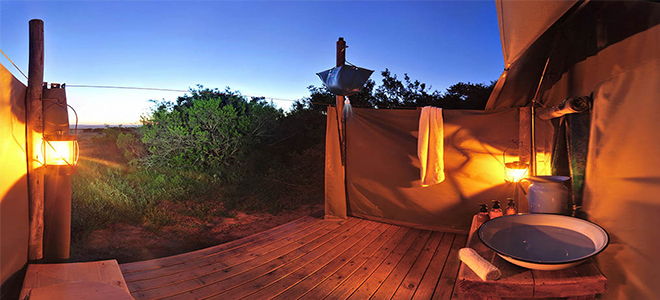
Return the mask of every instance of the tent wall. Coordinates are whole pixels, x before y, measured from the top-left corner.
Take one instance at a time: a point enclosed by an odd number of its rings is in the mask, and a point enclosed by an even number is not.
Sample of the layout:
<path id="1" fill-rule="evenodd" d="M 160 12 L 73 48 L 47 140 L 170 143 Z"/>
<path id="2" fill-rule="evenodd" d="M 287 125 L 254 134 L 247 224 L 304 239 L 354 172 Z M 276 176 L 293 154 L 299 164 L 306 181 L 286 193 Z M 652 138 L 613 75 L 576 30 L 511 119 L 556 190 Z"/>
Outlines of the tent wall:
<path id="1" fill-rule="evenodd" d="M 478 209 L 478 203 L 489 203 L 494 199 L 503 201 L 514 195 L 514 185 L 504 181 L 503 150 L 514 146 L 519 137 L 519 110 L 515 108 L 489 112 L 462 110 L 443 110 L 444 126 L 444 158 L 446 179 L 442 183 L 424 188 L 420 184 L 420 167 L 417 155 L 417 139 L 420 110 L 396 110 L 354 109 L 354 116 L 347 121 L 346 189 L 348 202 L 347 211 L 349 215 L 403 225 L 449 231 L 467 231 L 472 216 Z M 343 205 L 347 201 L 338 193 L 336 197 L 326 197 L 326 207 Z M 338 138 L 326 140 L 337 145 L 325 148 L 339 150 Z M 325 157 L 340 157 L 338 153 L 328 152 Z M 336 181 L 335 189 L 343 188 L 342 182 Z M 335 126 L 327 130 L 337 130 Z M 334 174 L 335 179 L 342 174 Z M 333 111 L 329 116 L 335 116 Z"/>
<path id="2" fill-rule="evenodd" d="M 565 98 L 592 94 L 594 99 L 587 165 L 583 209 L 587 218 L 601 225 L 610 233 L 611 245 L 596 258 L 601 269 L 608 279 L 608 291 L 602 299 L 660 299 L 660 258 L 656 255 L 660 245 L 657 231 L 660 226 L 660 159 L 660 133 L 660 24 L 660 4 L 649 1 L 587 2 L 582 10 L 556 24 L 540 38 L 513 65 L 504 80 L 499 80 L 500 91 L 489 100 L 488 108 L 501 108 L 528 104 L 536 84 L 529 78 L 540 78 L 540 72 L 547 59 L 538 54 L 546 52 L 551 56 L 541 93 L 541 102 L 549 106 L 557 104 Z M 558 42 L 551 52 L 543 49 L 552 39 Z"/>
<path id="3" fill-rule="evenodd" d="M 500 28 L 500 32 L 505 66 L 507 66 L 514 61 L 542 34 L 556 21 L 577 2 L 577 0 L 551 1 L 545 1 L 541 0 L 533 1 L 519 1 L 514 5 L 507 5 L 506 0 L 495 0 L 496 4 Z"/>
<path id="4" fill-rule="evenodd" d="M 660 259 L 657 254 L 660 247 L 658 236 L 660 225 L 660 154 L 660 101 L 660 60 L 655 60 L 606 81 L 595 90 L 595 102 L 585 189 L 584 210 L 592 220 L 603 226 L 610 233 L 611 243 L 608 249 L 598 257 L 601 269 L 609 279 L 609 291 L 606 299 L 660 299 L 660 270 L 654 266 L 660 264 Z M 656 30 L 656 37 L 660 36 L 660 31 Z M 658 52 L 660 47 L 655 47 Z"/>
<path id="5" fill-rule="evenodd" d="M 28 205 L 26 148 L 25 135 L 26 137 L 25 111 L 26 87 L 0 64 L 0 281 L 2 285 L 0 296 L 5 296 L 9 289 L 18 282 L 20 287 L 20 273 L 27 261 L 28 231 Z"/>
<path id="6" fill-rule="evenodd" d="M 598 257 L 601 269 L 609 279 L 609 291 L 605 299 L 660 299 L 660 269 L 653 267 L 660 263 L 657 253 L 660 243 L 657 237 L 660 226 L 660 173 L 660 135 L 658 131 L 660 125 L 660 26 L 656 25 L 650 29 L 634 35 L 601 51 L 594 57 L 574 66 L 566 75 L 585 78 L 589 74 L 597 74 L 596 81 L 592 79 L 594 99 L 593 120 L 591 131 L 590 149 L 587 167 L 584 206 L 584 210 L 590 218 L 608 230 L 612 239 L 610 247 Z M 570 88 L 588 90 L 589 80 L 562 80 L 548 94 L 553 96 L 565 93 Z"/>
<path id="7" fill-rule="evenodd" d="M 541 103 L 546 106 L 558 105 L 564 98 L 559 94 L 546 94 L 552 89 L 557 89 L 557 85 L 562 85 L 568 94 L 579 96 L 588 95 L 595 86 L 620 72 L 654 56 L 653 48 L 642 44 L 627 50 L 626 56 L 614 57 L 610 60 L 596 59 L 599 52 L 632 36 L 660 24 L 660 14 L 657 9 L 660 4 L 648 1 L 592 1 L 580 6 L 574 6 L 535 41 L 529 47 L 526 51 L 508 66 L 500 77 L 486 107 L 487 110 L 503 108 L 528 106 L 534 95 L 543 72 L 546 61 L 549 56 L 548 67 L 541 86 Z M 504 1 L 501 3 L 516 6 L 523 2 L 517 1 Z M 524 26 L 520 30 L 526 30 Z"/>

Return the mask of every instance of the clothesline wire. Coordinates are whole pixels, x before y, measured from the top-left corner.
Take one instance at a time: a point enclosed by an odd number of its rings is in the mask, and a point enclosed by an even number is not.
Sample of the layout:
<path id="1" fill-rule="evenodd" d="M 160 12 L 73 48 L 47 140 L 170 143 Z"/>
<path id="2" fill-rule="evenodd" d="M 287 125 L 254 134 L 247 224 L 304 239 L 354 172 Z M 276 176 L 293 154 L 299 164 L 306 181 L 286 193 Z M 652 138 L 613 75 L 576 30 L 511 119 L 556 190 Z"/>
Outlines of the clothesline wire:
<path id="1" fill-rule="evenodd" d="M 178 92 L 182 92 L 186 93 L 191 91 L 185 90 L 171 89 L 161 88 L 139 87 L 113 86 L 91 85 L 85 85 L 67 84 L 66 87 L 94 88 L 122 89 L 143 90 L 161 91 Z M 269 100 L 274 101 L 281 101 L 294 102 L 299 100 L 284 99 L 282 98 L 277 98 L 261 96 L 245 95 L 240 95 L 245 97 L 271 99 Z M 28 80 L 28 77 L 0 48 L 0 51 L 15 68 Z M 332 104 L 321 103 L 317 103 L 313 102 L 311 104 L 326 105 L 330 105 Z"/>
<path id="2" fill-rule="evenodd" d="M 163 91 L 180 92 L 192 92 L 189 90 L 168 89 L 162 88 L 137 87 L 115 86 L 111 86 L 89 85 L 80 85 L 66 84 L 65 87 L 71 87 L 94 88 L 105 88 L 124 89 L 147 90 Z M 277 98 L 262 96 L 246 95 L 242 94 L 238 96 L 242 96 L 256 98 L 264 98 L 265 100 L 282 101 L 294 102 L 299 100 L 284 99 L 282 98 Z M 313 102 L 309 102 L 312 104 L 321 105 L 333 105 L 333 104 Z"/>
<path id="3" fill-rule="evenodd" d="M 27 77 L 22 71 L 8 56 L 0 49 L 0 51 L 15 68 L 27 79 L 28 79 L 28 75 Z"/>
<path id="4" fill-rule="evenodd" d="M 91 85 L 85 85 L 69 84 L 64 85 L 67 87 L 95 88 L 99 88 L 118 89 L 124 89 L 145 90 L 163 91 L 178 92 L 191 92 L 188 90 L 168 89 L 164 88 L 160 88 L 140 87 L 135 87 L 117 86 L 113 86 Z"/>
<path id="5" fill-rule="evenodd" d="M 176 92 L 192 92 L 189 90 L 170 89 L 162 88 L 140 87 L 116 86 L 91 85 L 66 84 L 65 86 L 68 87 L 94 88 L 122 89 L 145 90 L 163 91 Z M 262 96 L 246 95 L 242 94 L 238 96 L 242 96 L 256 98 L 263 98 L 267 100 L 269 99 L 275 101 L 284 101 L 293 102 L 298 100 L 285 99 L 281 98 L 277 98 Z"/>

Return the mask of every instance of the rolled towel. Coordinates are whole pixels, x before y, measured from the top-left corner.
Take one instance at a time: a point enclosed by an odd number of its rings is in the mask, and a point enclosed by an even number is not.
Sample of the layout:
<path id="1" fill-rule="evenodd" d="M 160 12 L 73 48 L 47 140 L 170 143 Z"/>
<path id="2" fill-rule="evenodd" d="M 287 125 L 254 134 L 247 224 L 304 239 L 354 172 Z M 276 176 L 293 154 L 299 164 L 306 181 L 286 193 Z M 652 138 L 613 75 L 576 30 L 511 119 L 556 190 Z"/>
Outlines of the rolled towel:
<path id="1" fill-rule="evenodd" d="M 463 262 L 479 276 L 483 281 L 490 280 L 495 280 L 499 279 L 501 275 L 501 271 L 496 267 L 487 261 L 478 254 L 474 249 L 470 248 L 463 248 L 458 251 L 459 259 Z"/>
<path id="2" fill-rule="evenodd" d="M 547 108 L 539 108 L 539 118 L 545 120 L 549 120 L 560 117 L 567 114 L 583 112 L 589 110 L 592 100 L 590 96 L 586 96 L 582 97 L 577 97 L 564 99 L 559 105 L 553 107 Z"/>

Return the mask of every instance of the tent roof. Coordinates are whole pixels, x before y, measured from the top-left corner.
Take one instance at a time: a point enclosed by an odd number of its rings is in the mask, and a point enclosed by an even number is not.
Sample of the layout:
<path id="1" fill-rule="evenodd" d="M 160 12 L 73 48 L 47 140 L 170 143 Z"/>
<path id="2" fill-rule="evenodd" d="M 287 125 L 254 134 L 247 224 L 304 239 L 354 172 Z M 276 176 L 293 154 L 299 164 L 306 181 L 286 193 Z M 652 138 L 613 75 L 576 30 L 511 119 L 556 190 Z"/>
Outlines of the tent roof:
<path id="1" fill-rule="evenodd" d="M 496 4 L 505 66 L 508 68 L 510 64 L 517 60 L 524 51 L 536 40 L 554 23 L 575 4 L 579 0 L 547 1 L 527 1 L 505 0 L 496 0 Z"/>

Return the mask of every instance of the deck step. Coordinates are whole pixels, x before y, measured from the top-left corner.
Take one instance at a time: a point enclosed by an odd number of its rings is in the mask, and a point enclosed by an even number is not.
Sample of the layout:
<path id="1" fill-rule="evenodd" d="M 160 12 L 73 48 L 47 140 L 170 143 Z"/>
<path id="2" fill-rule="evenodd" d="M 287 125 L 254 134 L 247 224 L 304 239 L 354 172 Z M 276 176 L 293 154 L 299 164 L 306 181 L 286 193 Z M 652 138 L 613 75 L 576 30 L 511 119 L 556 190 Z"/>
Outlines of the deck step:
<path id="1" fill-rule="evenodd" d="M 50 288 L 54 291 L 59 292 L 70 290 L 76 290 L 80 291 L 85 290 L 89 287 L 100 287 L 99 283 L 108 286 L 97 290 L 102 292 L 107 291 L 114 291 L 114 296 L 118 293 L 116 289 L 123 291 L 128 295 L 129 290 L 119 266 L 116 260 L 106 260 L 93 262 L 73 263 L 47 264 L 29 264 L 26 274 L 19 299 L 26 299 L 34 288 L 39 295 Z M 92 297 L 88 299 L 104 299 L 101 297 L 95 297 L 92 295 L 86 295 Z M 94 290 L 94 288 L 89 288 L 89 290 Z"/>

